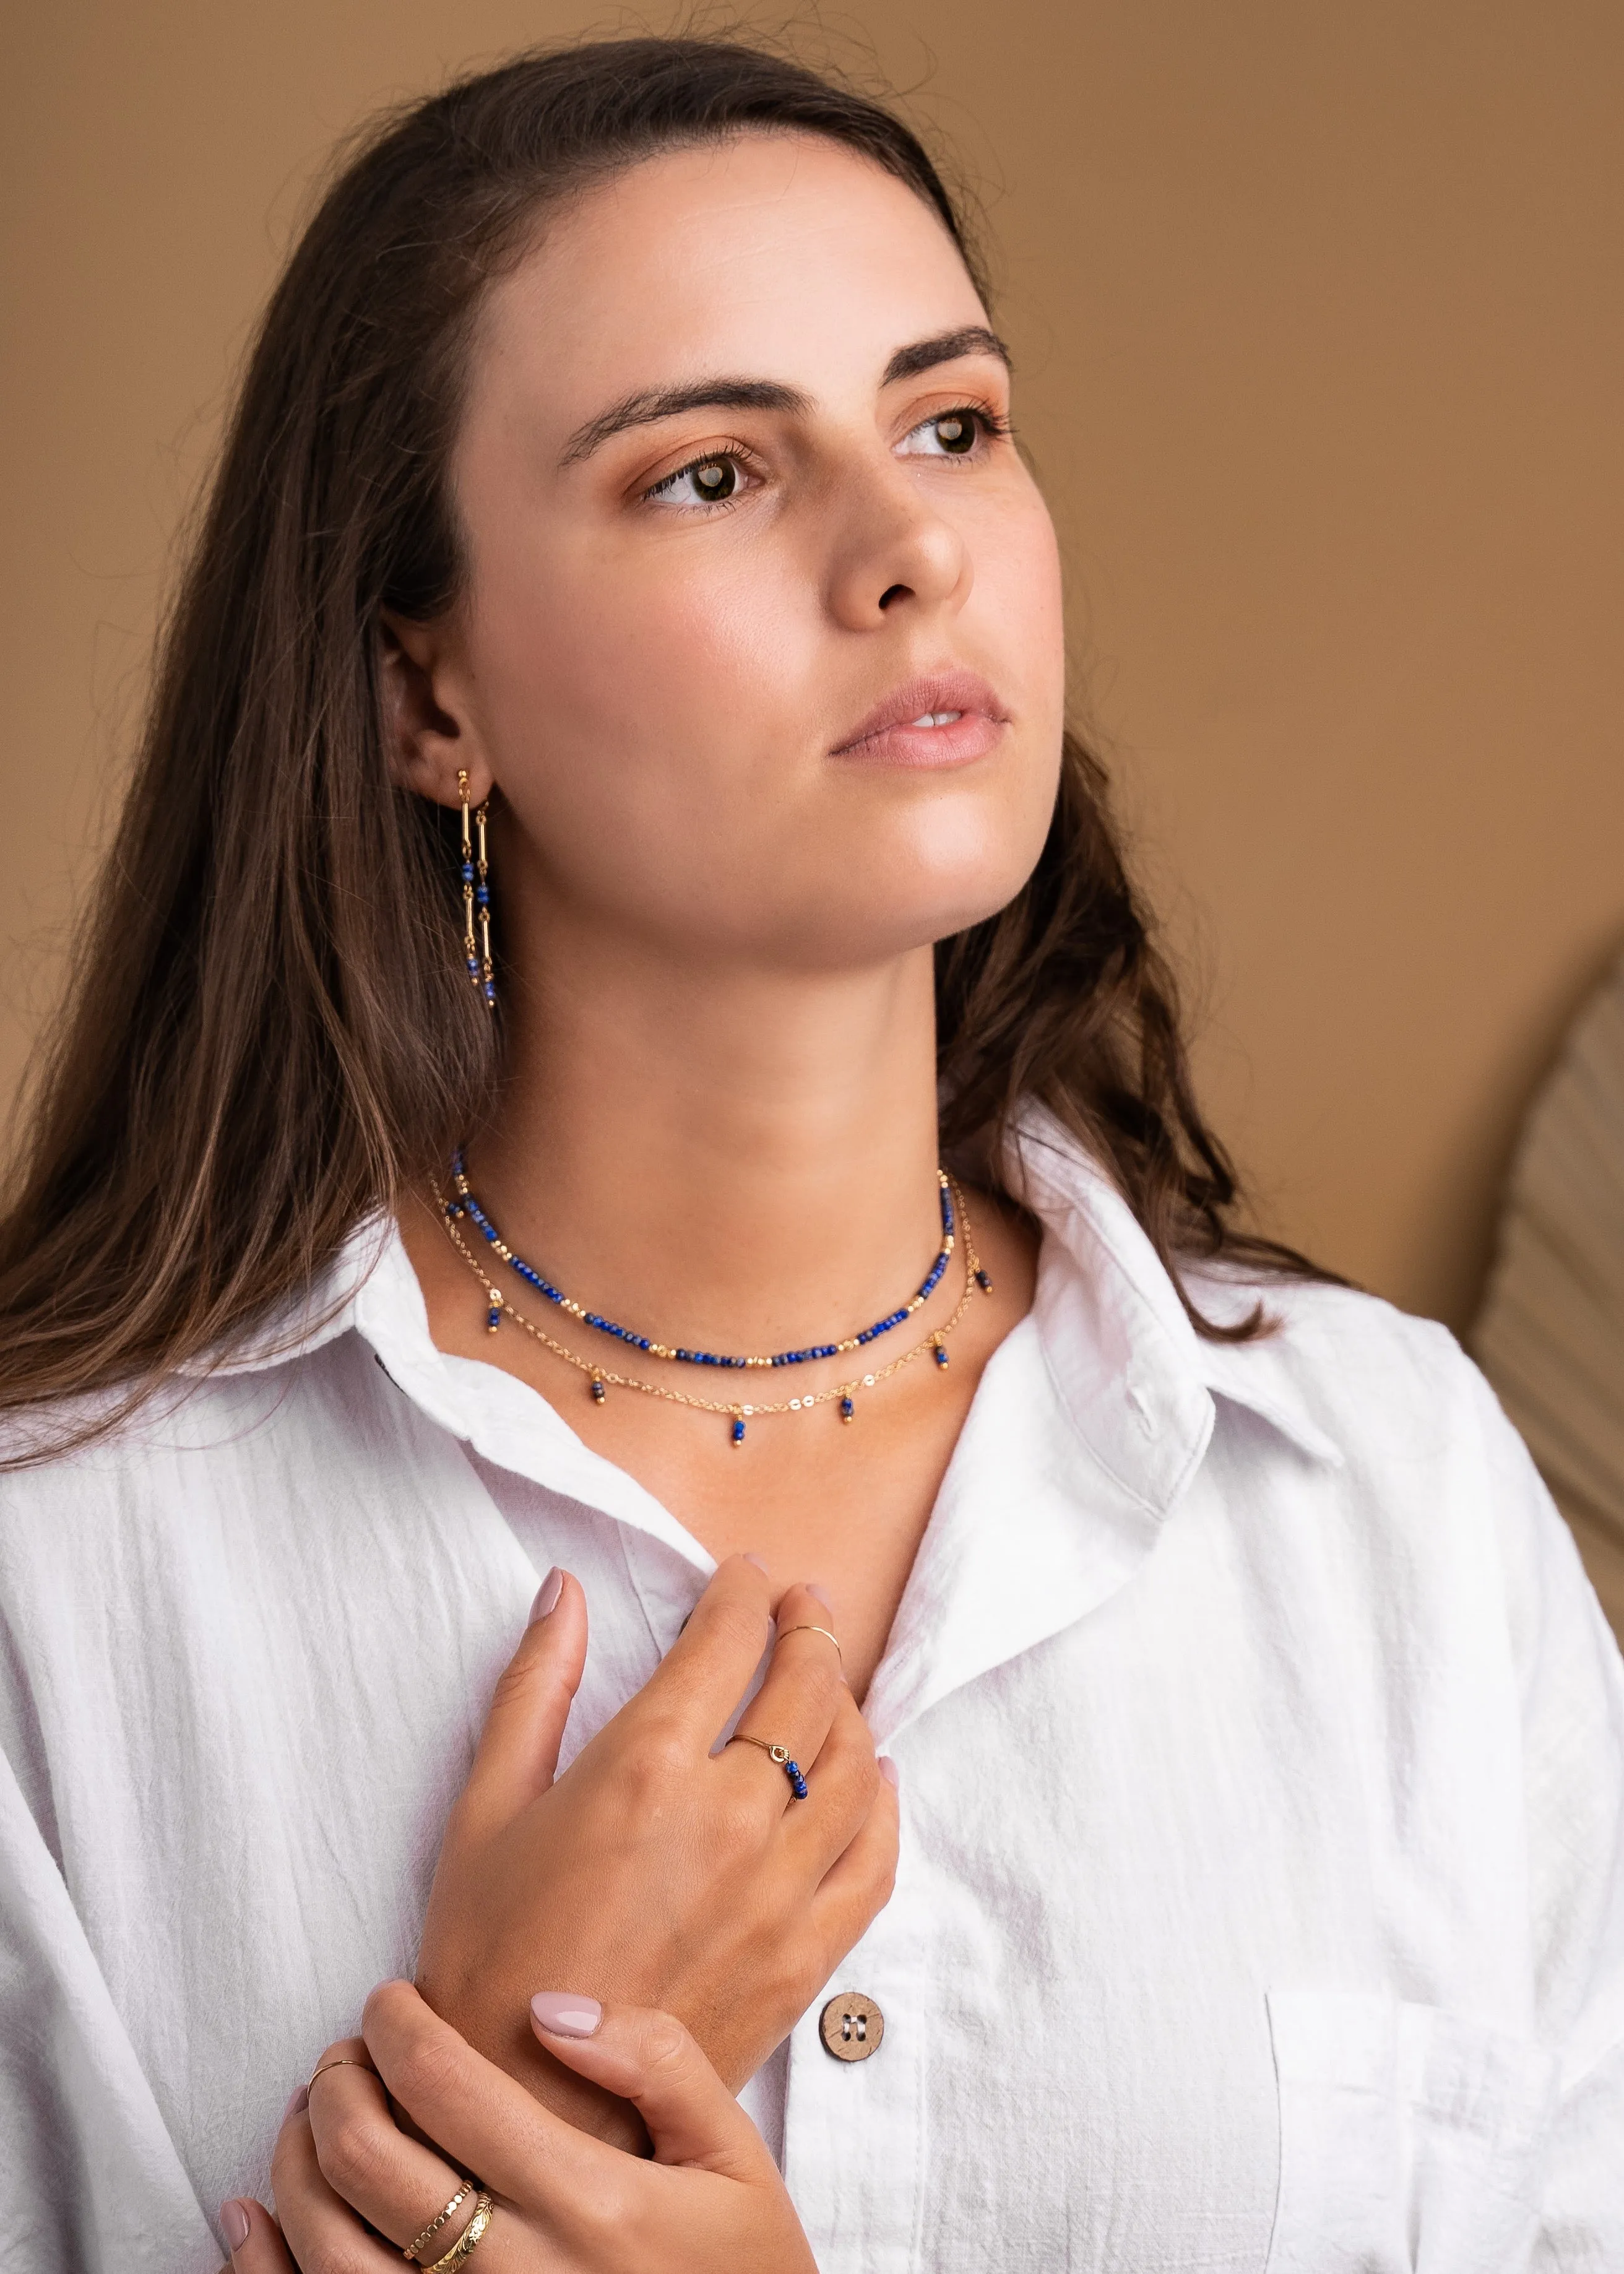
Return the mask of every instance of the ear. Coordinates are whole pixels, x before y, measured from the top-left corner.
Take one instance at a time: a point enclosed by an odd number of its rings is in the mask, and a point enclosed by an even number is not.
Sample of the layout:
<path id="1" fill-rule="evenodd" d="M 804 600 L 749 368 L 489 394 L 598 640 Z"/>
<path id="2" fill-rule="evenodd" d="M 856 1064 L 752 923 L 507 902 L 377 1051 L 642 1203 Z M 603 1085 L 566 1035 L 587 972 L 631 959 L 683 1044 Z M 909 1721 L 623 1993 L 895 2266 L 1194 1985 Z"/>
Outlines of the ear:
<path id="1" fill-rule="evenodd" d="M 470 803 L 481 804 L 493 787 L 492 770 L 469 720 L 458 715 L 451 632 L 446 621 L 419 622 L 384 611 L 380 622 L 380 683 L 381 715 L 387 759 L 395 779 L 402 786 L 442 806 L 460 803 L 459 772 L 466 772 Z"/>

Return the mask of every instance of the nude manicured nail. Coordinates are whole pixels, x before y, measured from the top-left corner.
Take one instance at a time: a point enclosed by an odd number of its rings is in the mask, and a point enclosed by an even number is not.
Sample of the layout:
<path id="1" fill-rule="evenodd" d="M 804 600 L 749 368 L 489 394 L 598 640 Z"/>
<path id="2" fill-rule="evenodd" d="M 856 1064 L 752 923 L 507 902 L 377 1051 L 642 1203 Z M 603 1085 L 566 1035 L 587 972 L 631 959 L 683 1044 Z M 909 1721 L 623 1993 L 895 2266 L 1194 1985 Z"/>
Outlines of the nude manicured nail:
<path id="1" fill-rule="evenodd" d="M 244 2203 L 236 2198 L 222 2203 L 219 2215 L 220 2225 L 229 2249 L 234 2254 L 247 2242 L 251 2230 L 251 2220 Z"/>
<path id="2" fill-rule="evenodd" d="M 530 1999 L 530 2010 L 537 2023 L 548 2032 L 573 2037 L 585 2037 L 596 2035 L 602 2020 L 602 2006 L 598 2000 L 575 1993 L 538 1992 Z"/>
<path id="3" fill-rule="evenodd" d="M 751 1563 L 764 1574 L 768 1575 L 768 1566 L 762 1557 L 751 1552 L 746 1551 L 743 1558 Z"/>
<path id="4" fill-rule="evenodd" d="M 882 1776 L 894 1790 L 899 1790 L 899 1775 L 897 1765 L 891 1757 L 878 1756 L 877 1766 Z"/>
<path id="5" fill-rule="evenodd" d="M 822 1585 L 816 1583 L 806 1582 L 807 1592 L 812 1595 L 832 1615 L 833 1606 L 829 1594 Z"/>
<path id="6" fill-rule="evenodd" d="M 561 1594 L 565 1575 L 560 1567 L 553 1567 L 543 1580 L 532 1604 L 528 1623 L 533 1624 L 549 1615 L 556 1607 Z"/>
<path id="7" fill-rule="evenodd" d="M 293 2116 L 303 2110 L 308 2103 L 309 2094 L 307 2084 L 299 2084 L 292 2092 L 282 2113 L 282 2121 L 283 2125 Z"/>

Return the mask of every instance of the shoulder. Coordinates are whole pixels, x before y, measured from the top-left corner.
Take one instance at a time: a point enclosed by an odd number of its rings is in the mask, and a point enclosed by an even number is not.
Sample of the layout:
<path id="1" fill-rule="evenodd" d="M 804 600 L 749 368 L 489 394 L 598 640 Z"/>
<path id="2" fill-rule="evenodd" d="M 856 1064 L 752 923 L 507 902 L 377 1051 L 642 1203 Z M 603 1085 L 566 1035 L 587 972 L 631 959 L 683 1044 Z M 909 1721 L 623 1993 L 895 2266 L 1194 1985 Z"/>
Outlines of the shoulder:
<path id="1" fill-rule="evenodd" d="M 1207 1344 L 1203 1355 L 1210 1388 L 1243 1404 L 1269 1399 L 1320 1436 L 1342 1464 L 1356 1469 L 1502 1453 L 1512 1432 L 1485 1381 L 1449 1329 L 1362 1291 L 1325 1283 L 1268 1278 L 1207 1270 L 1189 1277 L 1191 1297 L 1205 1314 L 1222 1325 L 1235 1325 L 1260 1307 L 1264 1329 L 1248 1340 Z"/>
<path id="2" fill-rule="evenodd" d="M 317 1475 L 366 1398 L 372 1368 L 357 1337 L 348 1335 L 265 1367 L 175 1378 L 136 1402 L 118 1389 L 12 1413 L 0 1429 L 0 1577 L 39 1561 L 60 1568 L 78 1559 L 87 1581 L 132 1532 L 151 1547 L 164 1533 L 194 1530 L 209 1513 L 241 1505 L 245 1495 L 262 1499 L 293 1475 Z"/>
<path id="3" fill-rule="evenodd" d="M 1209 1346 L 1207 1374 L 1216 1397 L 1273 1417 L 1321 1452 L 1340 1531 L 1355 1544 L 1359 1558 L 1421 1592 L 1494 1601 L 1518 1661 L 1526 1668 L 1557 1649 L 1616 1669 L 1617 1653 L 1566 1524 L 1490 1384 L 1449 1329 L 1359 1291 L 1320 1283 L 1244 1280 L 1208 1275 L 1192 1291 L 1222 1319 L 1237 1319 L 1261 1299 L 1273 1329 L 1250 1342 Z"/>

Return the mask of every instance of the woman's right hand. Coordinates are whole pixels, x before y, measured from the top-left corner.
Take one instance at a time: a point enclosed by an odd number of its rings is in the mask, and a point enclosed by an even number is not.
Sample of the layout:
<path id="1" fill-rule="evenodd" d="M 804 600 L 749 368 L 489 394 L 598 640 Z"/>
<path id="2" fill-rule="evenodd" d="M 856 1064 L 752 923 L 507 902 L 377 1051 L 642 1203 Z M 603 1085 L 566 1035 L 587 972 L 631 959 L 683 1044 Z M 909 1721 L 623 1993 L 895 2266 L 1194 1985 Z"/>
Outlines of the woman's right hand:
<path id="1" fill-rule="evenodd" d="M 579 1584 L 561 1574 L 552 1608 L 530 1626 L 499 1685 L 470 1774 L 445 1834 L 419 1955 L 417 1982 L 429 2005 L 470 2044 L 575 2124 L 625 2143 L 642 2140 L 634 2112 L 543 2049 L 530 2028 L 530 1998 L 538 1988 L 566 1980 L 603 2001 L 662 2009 L 683 2022 L 729 2089 L 736 2091 L 783 2038 L 890 1895 L 897 1856 L 897 1799 L 826 1636 L 831 1613 L 807 1587 L 790 1588 L 777 1607 L 779 1638 L 762 1689 L 741 1719 L 746 1730 L 787 1747 L 808 1781 L 809 1798 L 795 1800 L 784 1772 L 754 1744 L 711 1751 L 773 1638 L 771 1592 L 762 1567 L 741 1555 L 720 1566 L 677 1642 L 649 1683 L 554 1781 L 559 1745 L 585 1656 L 587 1608 Z"/>
<path id="2" fill-rule="evenodd" d="M 239 2198 L 221 2210 L 235 2273 L 386 2274 L 434 2222 L 412 2265 L 439 2261 L 470 2231 L 474 2274 L 817 2274 L 812 2254 L 771 2156 L 688 2034 L 672 2016 L 569 1995 L 544 1998 L 545 2028 L 568 2067 L 640 2111 L 653 2148 L 647 2160 L 588 2138 L 542 2109 L 435 2017 L 407 1984 L 384 1984 L 368 2001 L 364 2037 L 328 2049 L 310 2094 L 295 2096 L 272 2158 L 277 2216 Z M 477 2233 L 475 2187 L 487 2190 L 493 2208 Z"/>

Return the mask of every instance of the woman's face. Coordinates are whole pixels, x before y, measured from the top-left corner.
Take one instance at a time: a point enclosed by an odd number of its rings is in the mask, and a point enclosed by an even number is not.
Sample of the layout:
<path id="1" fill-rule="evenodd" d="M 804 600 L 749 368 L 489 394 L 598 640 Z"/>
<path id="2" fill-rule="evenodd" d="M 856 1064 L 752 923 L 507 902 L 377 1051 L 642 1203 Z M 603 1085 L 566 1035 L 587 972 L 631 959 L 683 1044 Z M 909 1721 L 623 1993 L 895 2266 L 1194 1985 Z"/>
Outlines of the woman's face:
<path id="1" fill-rule="evenodd" d="M 533 253 L 491 294 L 478 330 L 452 479 L 470 562 L 466 594 L 433 657 L 434 696 L 462 729 L 458 757 L 478 791 L 493 779 L 512 817 L 498 843 L 505 914 L 519 885 L 537 922 L 580 925 L 671 954 L 824 969 L 882 960 L 979 921 L 1013 896 L 1035 862 L 1053 807 L 1062 729 L 1063 635 L 1057 556 L 1047 510 L 1007 432 L 1010 376 L 973 284 L 942 225 L 913 193 L 874 166 L 816 137 L 753 135 L 646 162 L 554 213 Z"/>

